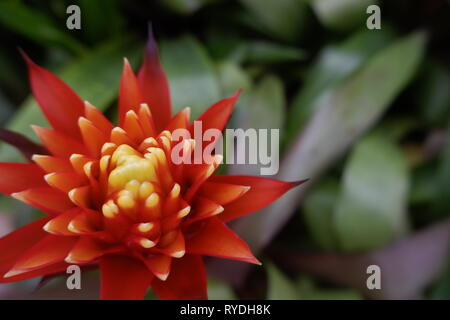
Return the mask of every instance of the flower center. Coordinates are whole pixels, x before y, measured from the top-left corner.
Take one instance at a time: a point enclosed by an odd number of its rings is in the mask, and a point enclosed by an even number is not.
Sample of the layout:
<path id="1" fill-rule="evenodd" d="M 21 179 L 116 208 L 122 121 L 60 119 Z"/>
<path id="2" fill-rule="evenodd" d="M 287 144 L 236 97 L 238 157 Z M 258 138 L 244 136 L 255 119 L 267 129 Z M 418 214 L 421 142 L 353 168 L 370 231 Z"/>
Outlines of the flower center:
<path id="1" fill-rule="evenodd" d="M 139 183 L 148 182 L 152 182 L 157 183 L 158 181 L 156 172 L 157 168 L 157 159 L 153 153 L 146 153 L 144 157 L 137 151 L 127 145 L 120 145 L 113 154 L 111 161 L 111 165 L 116 167 L 110 172 L 108 179 L 108 189 L 109 193 L 125 188 L 131 191 L 136 191 L 135 188 L 139 187 Z"/>
<path id="2" fill-rule="evenodd" d="M 108 168 L 107 187 L 106 197 L 102 206 L 102 211 L 104 218 L 104 225 L 117 240 L 123 241 L 129 246 L 139 250 L 154 249 L 163 249 L 175 242 L 179 231 L 181 220 L 190 213 L 190 206 L 181 197 L 181 189 L 179 184 L 174 182 L 169 167 L 165 153 L 161 147 L 152 147 L 147 149 L 142 153 L 128 145 L 124 144 L 117 147 L 111 156 Z M 167 252 L 174 257 L 179 257 L 185 254 L 183 250 Z"/>

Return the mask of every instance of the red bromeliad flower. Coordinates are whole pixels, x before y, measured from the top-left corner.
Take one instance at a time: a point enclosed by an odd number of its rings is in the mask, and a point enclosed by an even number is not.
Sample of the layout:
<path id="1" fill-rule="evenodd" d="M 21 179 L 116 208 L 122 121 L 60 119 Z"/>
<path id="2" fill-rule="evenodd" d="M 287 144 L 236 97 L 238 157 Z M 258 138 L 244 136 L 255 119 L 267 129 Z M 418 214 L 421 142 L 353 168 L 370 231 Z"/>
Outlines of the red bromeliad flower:
<path id="1" fill-rule="evenodd" d="M 120 84 L 119 107 L 119 126 L 115 127 L 95 107 L 83 101 L 65 84 L 55 76 L 27 59 L 32 92 L 53 129 L 33 127 L 49 154 L 33 154 L 31 163 L 0 163 L 0 192 L 11 196 L 45 212 L 46 216 L 23 227 L 0 239 L 0 282 L 18 281 L 34 277 L 62 273 L 71 263 L 88 268 L 99 267 L 101 275 L 101 299 L 142 299 L 149 285 L 161 299 L 206 299 L 206 277 L 202 256 L 213 256 L 260 264 L 246 245 L 225 223 L 268 205 L 298 183 L 288 183 L 265 178 L 245 176 L 213 176 L 221 158 L 215 154 L 213 164 L 173 164 L 170 155 L 173 144 L 170 133 L 178 127 L 193 131 L 189 118 L 189 108 L 172 117 L 168 82 L 159 62 L 156 44 L 151 36 L 142 67 L 136 77 L 126 60 Z M 204 129 L 213 128 L 223 130 L 230 116 L 238 94 L 214 104 L 199 117 Z M 184 150 L 192 153 L 193 145 L 192 140 L 185 140 Z"/>

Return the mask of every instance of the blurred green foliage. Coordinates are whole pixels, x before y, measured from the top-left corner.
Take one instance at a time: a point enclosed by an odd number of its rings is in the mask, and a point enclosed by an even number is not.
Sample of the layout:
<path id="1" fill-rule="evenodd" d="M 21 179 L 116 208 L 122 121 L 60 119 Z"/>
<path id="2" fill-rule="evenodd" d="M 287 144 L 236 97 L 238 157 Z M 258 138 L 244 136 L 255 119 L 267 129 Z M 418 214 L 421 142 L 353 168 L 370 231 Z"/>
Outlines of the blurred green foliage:
<path id="1" fill-rule="evenodd" d="M 161 58 L 169 79 L 174 111 L 190 106 L 193 118 L 223 96 L 230 95 L 240 88 L 244 90 L 230 125 L 243 128 L 280 128 L 284 155 L 299 141 L 308 144 L 306 132 L 316 125 L 317 140 L 327 142 L 314 147 L 314 156 L 319 163 L 344 141 L 353 146 L 320 173 L 303 200 L 294 208 L 302 214 L 273 240 L 274 245 L 316 252 L 367 253 L 387 246 L 396 240 L 419 233 L 433 223 L 448 221 L 450 214 L 450 53 L 444 44 L 450 35 L 449 2 L 442 0 L 429 1 L 345 0 L 160 0 L 156 1 L 120 0 L 1 0 L 0 5 L 0 121 L 3 126 L 34 138 L 29 124 L 45 125 L 45 121 L 29 92 L 25 67 L 16 48 L 21 47 L 37 62 L 62 77 L 80 96 L 116 119 L 115 108 L 123 57 L 127 57 L 136 70 L 140 62 L 148 21 L 152 22 L 160 48 Z M 324 286 L 319 278 L 306 276 L 299 270 L 286 274 L 275 255 L 265 266 L 267 289 L 262 295 L 270 299 L 360 299 L 362 294 L 350 288 Z M 420 296 L 438 299 L 450 299 L 448 271 L 436 278 Z M 70 3 L 79 5 L 82 12 L 81 30 L 67 30 L 65 9 Z M 382 30 L 366 29 L 366 7 L 372 4 L 381 5 Z M 211 280 L 210 297 L 230 299 L 239 297 L 225 281 Z M 18 152 L 5 145 L 0 145 L 0 161 L 23 161 Z M 25 212 L 18 202 L 0 198 L 0 210 L 10 212 Z M 295 176 L 307 166 L 300 163 L 287 169 Z M 262 232 L 269 232 L 273 225 L 267 224 Z M 305 179 L 313 173 L 301 172 Z"/>

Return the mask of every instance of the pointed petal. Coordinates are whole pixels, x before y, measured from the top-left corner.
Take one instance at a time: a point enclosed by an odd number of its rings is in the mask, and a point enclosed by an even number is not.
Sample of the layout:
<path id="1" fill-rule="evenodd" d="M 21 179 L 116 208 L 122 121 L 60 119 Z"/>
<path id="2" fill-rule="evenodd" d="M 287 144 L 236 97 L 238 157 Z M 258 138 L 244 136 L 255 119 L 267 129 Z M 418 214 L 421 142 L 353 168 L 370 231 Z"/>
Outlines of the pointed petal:
<path id="1" fill-rule="evenodd" d="M 80 207 L 85 208 L 89 208 L 91 204 L 91 187 L 89 186 L 85 186 L 83 187 L 75 188 L 71 190 L 68 194 L 69 197 L 72 202 L 73 203 Z"/>
<path id="2" fill-rule="evenodd" d="M 204 222 L 204 223 L 188 240 L 186 245 L 187 253 L 193 254 L 213 256 L 222 258 L 233 259 L 256 264 L 261 264 L 252 254 L 247 244 L 222 222 L 217 217 L 212 217 Z"/>
<path id="3" fill-rule="evenodd" d="M 23 154 L 26 159 L 30 160 L 34 154 L 47 154 L 48 152 L 44 147 L 34 142 L 25 136 L 19 133 L 14 132 L 0 127 L 0 140 L 9 144 L 13 146 L 19 150 Z"/>
<path id="4" fill-rule="evenodd" d="M 43 177 L 44 175 L 44 171 L 35 164 L 13 163 L 6 163 L 0 162 L 0 193 L 9 194 L 27 189 L 29 188 L 36 187 L 46 186 L 46 183 Z"/>
<path id="5" fill-rule="evenodd" d="M 187 192 L 184 197 L 186 201 L 190 201 L 196 194 L 201 186 L 209 179 L 218 168 L 222 162 L 224 156 L 220 155 L 214 155 L 212 164 L 205 164 L 197 165 L 193 164 L 189 165 L 185 165 L 184 172 L 185 170 L 185 177 L 190 182 L 190 186 Z"/>
<path id="6" fill-rule="evenodd" d="M 87 234 L 92 235 L 96 234 L 100 235 L 98 230 L 100 230 L 99 226 L 102 224 L 102 218 L 99 212 L 93 210 L 83 209 L 85 210 L 80 210 L 79 214 L 72 219 L 67 227 L 72 233 L 79 234 Z"/>
<path id="7" fill-rule="evenodd" d="M 123 129 L 119 127 L 115 127 L 111 132 L 111 142 L 119 146 L 119 145 L 126 144 L 132 146 L 136 145 L 135 144 L 133 141 Z"/>
<path id="8" fill-rule="evenodd" d="M 78 208 L 74 208 L 69 210 L 58 215 L 46 223 L 42 228 L 47 232 L 55 235 L 59 235 L 74 236 L 75 234 L 68 229 L 69 223 L 78 215 L 83 211 Z"/>
<path id="9" fill-rule="evenodd" d="M 85 105 L 85 117 L 90 121 L 99 129 L 103 132 L 104 135 L 109 136 L 110 132 L 113 128 L 113 126 L 111 122 L 104 116 L 102 112 L 88 102 L 86 100 Z"/>
<path id="10" fill-rule="evenodd" d="M 207 181 L 203 184 L 198 193 L 201 196 L 209 199 L 221 205 L 225 205 L 243 196 L 247 192 L 249 191 L 250 187 L 246 186 L 230 184 L 214 182 Z"/>
<path id="11" fill-rule="evenodd" d="M 202 128 L 203 132 L 211 128 L 219 129 L 219 131 L 223 131 L 231 115 L 237 100 L 239 97 L 241 91 L 239 90 L 232 96 L 221 100 L 217 102 L 210 107 L 201 115 L 195 121 L 202 121 Z M 193 132 L 194 124 L 192 124 L 191 129 L 191 135 Z"/>
<path id="12" fill-rule="evenodd" d="M 306 181 L 306 180 L 295 182 L 285 182 L 267 178 L 247 176 L 214 176 L 209 179 L 210 182 L 226 183 L 249 186 L 251 188 L 243 196 L 232 202 L 224 206 L 225 210 L 220 216 L 221 221 L 229 221 L 258 210 L 270 204 L 276 200 L 289 190 L 294 187 Z"/>
<path id="13" fill-rule="evenodd" d="M 32 127 L 39 138 L 44 144 L 49 151 L 54 155 L 59 157 L 68 158 L 71 154 L 75 153 L 86 154 L 88 151 L 84 145 L 80 143 L 76 140 L 58 131 L 53 130 L 40 127 L 36 126 L 32 126 Z M 78 123 L 76 120 L 77 126 L 78 128 Z M 81 140 L 81 137 L 78 139 Z"/>
<path id="14" fill-rule="evenodd" d="M 138 112 L 140 104 L 143 103 L 141 92 L 138 83 L 138 81 L 127 59 L 124 59 L 124 65 L 120 84 L 119 103 L 119 125 L 122 126 L 123 125 L 126 113 L 131 110 Z"/>
<path id="15" fill-rule="evenodd" d="M 166 246 L 162 243 L 164 243 L 164 237 L 160 240 L 160 244 L 164 246 L 163 248 L 158 248 L 159 251 L 171 256 L 175 258 L 180 258 L 184 256 L 186 251 L 185 246 L 185 240 L 182 232 L 180 231 L 171 231 L 173 232 L 177 232 L 175 238 L 170 244 Z M 166 236 L 168 235 L 167 233 Z"/>
<path id="16" fill-rule="evenodd" d="M 14 193 L 11 196 L 18 200 L 19 200 L 52 215 L 64 212 L 74 207 L 73 203 L 69 199 L 66 194 L 62 193 L 62 192 L 51 187 L 41 187 L 39 188 L 34 188 L 23 191 L 22 192 Z"/>
<path id="17" fill-rule="evenodd" d="M 40 155 L 37 154 L 33 155 L 32 160 L 41 168 L 48 173 L 55 172 L 64 172 L 71 171 L 72 169 L 70 162 L 66 159 L 45 155 Z"/>
<path id="18" fill-rule="evenodd" d="M 0 278 L 0 283 L 7 283 L 21 281 L 33 278 L 50 275 L 61 273 L 67 274 L 65 273 L 69 265 L 65 261 L 59 262 L 34 270 L 28 271 L 24 271 L 22 273 L 4 278 Z"/>
<path id="19" fill-rule="evenodd" d="M 201 256 L 191 255 L 187 255 L 180 259 L 174 259 L 172 265 L 170 274 L 165 282 L 155 278 L 152 282 L 152 288 L 161 299 L 170 300 L 203 300 L 207 299 L 207 289 L 206 274 L 203 262 Z"/>
<path id="20" fill-rule="evenodd" d="M 116 255 L 108 255 L 100 258 L 101 286 L 101 300 L 142 300 L 153 277 L 151 273 L 145 265 L 144 263 L 134 258 Z"/>
<path id="21" fill-rule="evenodd" d="M 58 172 L 56 173 L 50 173 L 45 175 L 45 179 L 49 185 L 63 192 L 63 193 L 67 193 L 71 190 L 82 185 L 87 184 L 86 178 L 74 172 Z"/>
<path id="22" fill-rule="evenodd" d="M 57 236 L 49 234 L 29 249 L 24 252 L 10 271 L 4 276 L 7 277 L 17 275 L 21 273 L 38 269 L 58 262 L 62 262 L 77 241 L 77 237 Z"/>
<path id="23" fill-rule="evenodd" d="M 79 138 L 80 135 L 77 123 L 78 118 L 84 114 L 84 103 L 73 90 L 57 77 L 53 74 L 35 64 L 26 56 L 24 56 L 28 65 L 30 82 L 33 93 L 42 111 L 54 129 L 74 138 Z"/>
<path id="24" fill-rule="evenodd" d="M 0 282 L 2 282 L 3 275 L 10 270 L 17 260 L 23 253 L 26 250 L 49 234 L 43 230 L 43 226 L 48 222 L 49 218 L 46 217 L 35 221 L 20 228 L 5 236 L 0 239 Z"/>
<path id="25" fill-rule="evenodd" d="M 169 131 L 170 132 L 175 131 L 173 130 L 181 128 L 184 129 L 189 129 L 190 123 L 190 108 L 188 107 L 178 112 L 170 121 L 165 130 Z"/>
<path id="26" fill-rule="evenodd" d="M 157 134 L 155 124 L 149 108 L 147 104 L 141 104 L 139 110 L 138 116 L 141 127 L 146 137 L 155 137 Z"/>
<path id="27" fill-rule="evenodd" d="M 169 275 L 172 258 L 168 256 L 164 255 L 156 255 L 142 259 L 151 272 L 159 279 L 163 281 L 165 281 Z"/>
<path id="28" fill-rule="evenodd" d="M 171 117 L 171 107 L 169 85 L 166 75 L 159 61 L 158 50 L 152 31 L 149 29 L 149 37 L 146 48 L 143 65 L 141 67 L 138 74 L 138 81 L 144 102 L 147 103 L 155 120 L 156 130 L 161 131 L 168 124 Z"/>
<path id="29" fill-rule="evenodd" d="M 127 134 L 136 144 L 140 144 L 145 137 L 138 117 L 136 113 L 132 110 L 131 110 L 126 113 L 125 118 L 123 123 L 123 127 Z"/>
<path id="30" fill-rule="evenodd" d="M 186 222 L 190 224 L 195 222 L 201 220 L 220 214 L 224 211 L 223 207 L 217 203 L 209 199 L 197 196 L 194 200 L 192 207 L 192 214 Z"/>
<path id="31" fill-rule="evenodd" d="M 101 153 L 102 146 L 106 143 L 109 136 L 105 136 L 102 131 L 98 128 L 89 120 L 81 116 L 78 121 L 79 126 L 82 136 L 85 145 L 90 152 L 90 155 L 94 157 L 99 157 Z"/>
<path id="32" fill-rule="evenodd" d="M 70 156 L 69 160 L 71 164 L 73 170 L 80 175 L 84 175 L 85 174 L 84 167 L 87 163 L 93 161 L 93 159 L 83 155 L 74 153 Z M 67 170 L 70 171 L 72 170 Z"/>
<path id="33" fill-rule="evenodd" d="M 66 262 L 73 264 L 86 263 L 94 260 L 98 258 L 107 253 L 111 253 L 111 248 L 103 244 L 96 240 L 89 237 L 81 237 L 69 253 L 65 259 Z"/>

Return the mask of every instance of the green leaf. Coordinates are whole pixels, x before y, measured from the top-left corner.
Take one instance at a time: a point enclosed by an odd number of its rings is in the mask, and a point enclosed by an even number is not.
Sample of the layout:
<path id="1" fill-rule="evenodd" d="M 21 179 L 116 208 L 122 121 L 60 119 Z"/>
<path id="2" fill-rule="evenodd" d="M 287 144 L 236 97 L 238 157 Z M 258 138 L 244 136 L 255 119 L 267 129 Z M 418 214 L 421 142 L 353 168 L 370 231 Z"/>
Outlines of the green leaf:
<path id="1" fill-rule="evenodd" d="M 205 5 L 213 2 L 217 0 L 160 0 L 160 3 L 180 14 L 184 14 L 186 15 L 191 14 L 198 10 Z"/>
<path id="2" fill-rule="evenodd" d="M 243 63 L 252 63 L 259 64 L 289 62 L 302 60 L 306 57 L 306 53 L 302 50 L 295 47 L 280 45 L 274 42 L 262 41 L 253 41 L 251 42 L 243 42 L 236 50 L 233 54 L 233 57 L 237 57 L 237 59 Z"/>
<path id="3" fill-rule="evenodd" d="M 287 122 L 287 142 L 292 140 L 299 131 L 303 128 L 318 105 L 318 101 L 322 93 L 334 87 L 354 72 L 360 67 L 371 57 L 384 47 L 393 39 L 393 35 L 389 28 L 384 28 L 378 32 L 374 32 L 367 30 L 356 33 L 340 44 L 336 46 L 326 47 L 320 52 L 316 60 L 308 71 L 304 80 L 304 85 L 294 99 Z"/>
<path id="4" fill-rule="evenodd" d="M 298 289 L 291 281 L 287 278 L 271 263 L 265 263 L 268 279 L 268 289 L 267 300 L 296 300 L 300 299 L 300 293 Z"/>
<path id="5" fill-rule="evenodd" d="M 450 298 L 450 262 L 447 267 L 447 269 L 444 274 L 434 286 L 431 293 L 430 298 L 434 300 L 449 300 Z"/>
<path id="6" fill-rule="evenodd" d="M 3 91 L 0 90 L 0 124 L 2 124 L 6 121 L 5 120 L 9 118 L 10 114 L 14 113 L 13 112 L 13 108 L 10 101 L 9 100 L 4 94 Z"/>
<path id="7" fill-rule="evenodd" d="M 447 128 L 446 137 L 446 143 L 443 150 L 439 160 L 439 164 L 437 168 L 435 179 L 436 188 L 436 192 L 434 196 L 434 200 L 432 204 L 432 213 L 433 213 L 439 216 L 446 216 L 449 214 L 450 206 L 450 121 Z"/>
<path id="8" fill-rule="evenodd" d="M 399 148 L 383 135 L 379 134 L 372 134 L 359 141 L 347 162 L 344 172 L 342 189 L 335 212 L 335 225 L 340 245 L 346 251 L 370 250 L 386 244 L 405 233 L 408 228 L 406 218 L 407 197 L 409 188 L 409 172 L 406 158 Z"/>
<path id="9" fill-rule="evenodd" d="M 336 288 L 331 289 L 318 287 L 312 278 L 308 276 L 301 276 L 298 281 L 298 286 L 303 300 L 361 300 L 362 296 L 357 291 L 352 289 Z"/>
<path id="10" fill-rule="evenodd" d="M 250 92 L 252 85 L 250 77 L 248 75 L 238 64 L 226 60 L 221 62 L 217 66 L 218 80 L 221 88 L 222 96 L 229 96 L 235 93 L 238 89 L 243 89 L 243 94 Z"/>
<path id="11" fill-rule="evenodd" d="M 256 24 L 260 24 L 272 34 L 284 40 L 291 41 L 295 41 L 304 27 L 305 18 L 307 17 L 307 6 L 302 0 L 240 0 L 257 19 L 257 21 L 252 22 Z"/>
<path id="12" fill-rule="evenodd" d="M 364 25 L 366 20 L 369 16 L 366 12 L 368 6 L 379 3 L 377 0 L 311 0 L 312 6 L 322 24 L 330 29 L 342 31 L 349 30 L 359 26 Z"/>
<path id="13" fill-rule="evenodd" d="M 450 118 L 450 90 L 447 89 L 450 87 L 450 71 L 445 66 L 437 64 L 432 64 L 421 77 L 420 82 L 420 86 L 416 92 L 417 100 L 424 119 L 428 124 L 447 125 L 446 121 Z"/>
<path id="14" fill-rule="evenodd" d="M 0 52 L 0 70 L 3 70 L 0 74 L 0 84 L 4 90 L 9 92 L 14 95 L 20 96 L 22 92 L 23 86 L 22 80 L 18 71 L 15 64 L 13 64 L 11 60 L 10 55 L 6 54 L 6 52 Z"/>
<path id="15" fill-rule="evenodd" d="M 236 114 L 234 120 L 236 127 L 246 129 L 250 128 L 259 129 L 282 128 L 285 117 L 285 111 L 286 105 L 283 82 L 278 77 L 269 74 L 264 77 L 254 88 L 243 102 L 239 105 L 240 107 L 235 110 Z"/>
<path id="16" fill-rule="evenodd" d="M 39 45 L 45 45 L 63 48 L 73 53 L 80 54 L 85 50 L 84 46 L 71 36 L 65 25 L 60 26 L 56 26 L 50 18 L 38 11 L 30 8 L 18 1 L 4 0 L 0 2 L 0 22 L 9 29 L 15 32 L 27 37 Z"/>
<path id="17" fill-rule="evenodd" d="M 299 138 L 286 152 L 279 172 L 274 178 L 291 181 L 309 178 L 313 182 L 328 169 L 336 164 L 336 159 L 340 158 L 361 134 L 376 123 L 383 113 L 411 80 L 423 58 L 426 37 L 421 33 L 414 33 L 401 39 L 378 53 L 361 68 L 338 86 L 326 94 L 321 100 L 310 122 Z M 306 183 L 301 186 L 293 189 L 277 201 L 256 214 L 250 215 L 237 220 L 234 224 L 234 230 L 243 237 L 252 248 L 253 252 L 260 252 L 282 228 L 296 210 L 311 183 Z M 246 270 L 241 268 L 241 272 L 233 272 L 232 279 L 243 279 Z"/>
<path id="18" fill-rule="evenodd" d="M 101 110 L 105 110 L 114 100 L 117 96 L 122 66 L 123 57 L 126 56 L 133 62 L 137 62 L 139 56 L 141 52 L 141 46 L 129 41 L 112 41 L 96 48 L 88 54 L 66 66 L 58 75 L 75 90 L 81 98 L 90 102 Z M 33 139 L 36 139 L 33 132 L 30 127 L 31 124 L 43 126 L 47 126 L 47 123 L 37 104 L 33 98 L 29 97 L 14 116 L 7 126 L 8 129 L 19 132 Z M 0 158 L 3 161 L 16 161 L 20 158 L 13 148 L 2 144 L 0 147 Z"/>
<path id="19" fill-rule="evenodd" d="M 303 212 L 306 224 L 314 240 L 319 246 L 323 250 L 331 251 L 337 249 L 337 238 L 334 226 L 334 209 L 338 198 L 339 184 L 336 180 L 329 179 L 323 182 L 322 182 L 309 193 L 303 202 Z"/>
<path id="20" fill-rule="evenodd" d="M 230 285 L 223 281 L 212 277 L 208 277 L 208 299 L 211 300 L 234 300 L 237 298 L 236 297 Z"/>
<path id="21" fill-rule="evenodd" d="M 220 99 L 220 88 L 217 77 L 212 63 L 204 48 L 196 39 L 189 35 L 173 40 L 163 41 L 161 44 L 161 58 L 170 83 L 172 103 L 175 113 L 186 107 L 191 107 L 192 119 L 197 117 L 212 104 Z"/>
<path id="22" fill-rule="evenodd" d="M 396 97 L 408 84 L 422 60 L 425 46 L 425 36 L 421 33 L 414 33 L 397 41 L 371 58 L 363 67 L 338 86 L 326 94 L 321 100 L 310 122 L 299 138 L 286 153 L 279 171 L 275 178 L 283 180 L 300 180 L 308 177 L 313 181 L 335 164 L 336 158 L 340 157 L 354 142 L 357 138 L 375 123 Z M 254 252 L 260 250 L 269 243 L 296 210 L 310 183 L 306 183 L 302 187 L 295 188 L 273 204 L 263 209 L 259 213 L 242 218 L 235 222 L 234 230 L 244 237 L 251 246 Z M 244 274 L 235 273 L 232 277 L 237 278 Z"/>
<path id="23" fill-rule="evenodd" d="M 250 129 L 279 129 L 280 139 L 282 136 L 282 131 L 285 114 L 285 103 L 286 105 L 283 83 L 278 77 L 269 74 L 264 77 L 252 90 L 245 93 L 241 96 L 233 114 L 230 126 L 234 128 L 240 128 L 245 130 Z M 231 174 L 260 175 L 260 170 L 262 166 L 259 164 L 237 164 L 229 166 Z M 268 137 L 267 146 L 271 148 L 270 142 L 271 136 L 270 131 L 267 131 Z"/>
<path id="24" fill-rule="evenodd" d="M 82 14 L 82 31 L 92 43 L 96 43 L 98 41 L 103 41 L 108 38 L 117 37 L 123 26 L 123 20 L 120 8 L 120 4 L 119 0 L 98 0 L 94 1 L 90 0 L 79 0 L 79 4 Z"/>

